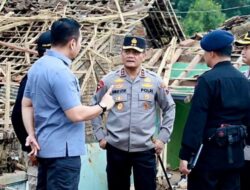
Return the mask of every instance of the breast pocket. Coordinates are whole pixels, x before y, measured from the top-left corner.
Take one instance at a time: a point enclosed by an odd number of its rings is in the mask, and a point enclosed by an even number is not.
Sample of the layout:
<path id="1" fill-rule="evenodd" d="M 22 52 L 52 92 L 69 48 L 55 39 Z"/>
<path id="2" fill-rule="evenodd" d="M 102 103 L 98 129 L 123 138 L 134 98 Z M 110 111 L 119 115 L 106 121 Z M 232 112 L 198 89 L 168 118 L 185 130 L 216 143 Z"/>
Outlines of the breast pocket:
<path id="1" fill-rule="evenodd" d="M 129 107 L 128 102 L 128 95 L 126 94 L 121 94 L 113 96 L 115 103 L 115 104 L 114 108 L 116 112 L 123 112 L 127 110 L 128 110 L 128 105 Z"/>
<path id="2" fill-rule="evenodd" d="M 153 94 L 145 93 L 139 93 L 139 110 L 144 112 L 147 111 L 151 110 L 154 106 L 154 96 Z"/>

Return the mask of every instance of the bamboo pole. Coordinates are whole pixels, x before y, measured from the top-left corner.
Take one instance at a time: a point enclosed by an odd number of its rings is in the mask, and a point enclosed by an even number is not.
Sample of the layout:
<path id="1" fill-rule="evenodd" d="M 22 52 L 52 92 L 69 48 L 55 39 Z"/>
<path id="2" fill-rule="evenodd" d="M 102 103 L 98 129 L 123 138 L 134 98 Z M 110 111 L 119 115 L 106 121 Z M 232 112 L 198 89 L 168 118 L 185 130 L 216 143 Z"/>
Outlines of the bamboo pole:
<path id="1" fill-rule="evenodd" d="M 182 79 L 183 78 L 187 76 L 190 70 L 191 71 L 194 67 L 195 69 L 195 67 L 199 62 L 202 58 L 202 55 L 201 54 L 197 54 L 190 63 L 187 67 L 178 77 L 178 79 L 174 80 L 174 82 L 170 85 L 173 86 L 178 86 L 180 83 Z"/>
<path id="2" fill-rule="evenodd" d="M 160 66 L 157 73 L 160 77 L 163 70 L 167 63 L 168 64 L 169 64 L 171 59 L 171 56 L 174 50 L 172 49 L 175 49 L 176 41 L 177 43 L 177 38 L 175 37 L 173 37 L 170 43 L 170 45 L 167 49 L 160 64 Z"/>
<path id="3" fill-rule="evenodd" d="M 33 54 L 38 55 L 37 51 L 27 48 L 25 48 L 15 45 L 16 44 L 6 42 L 0 41 L 0 45 L 8 47 L 15 50 L 15 51 L 19 51 L 26 52 Z"/>
<path id="4" fill-rule="evenodd" d="M 1 12 L 4 6 L 7 1 L 8 0 L 2 0 L 2 2 L 0 6 L 0 12 Z"/>
<path id="5" fill-rule="evenodd" d="M 6 64 L 6 83 L 5 87 L 6 85 L 5 98 L 5 107 L 4 124 L 4 130 L 7 131 L 5 130 L 9 129 L 10 115 L 10 91 L 11 75 L 11 64 L 12 63 L 8 62 Z"/>
<path id="6" fill-rule="evenodd" d="M 98 25 L 94 25 L 94 33 L 89 43 L 85 48 L 77 57 L 73 62 L 72 65 L 72 70 L 78 70 L 82 64 L 83 63 L 78 63 L 80 60 L 85 54 L 89 48 L 90 47 L 94 44 L 95 41 L 94 41 L 96 37 L 97 33 L 97 29 Z"/>
<path id="7" fill-rule="evenodd" d="M 93 70 L 94 61 L 90 53 L 88 53 L 88 55 L 90 59 L 90 65 L 86 74 L 83 82 L 81 86 L 81 94 L 82 96 L 86 88 L 88 80 L 89 79 L 91 75 L 91 71 Z"/>
<path id="8" fill-rule="evenodd" d="M 117 0 L 114 0 L 117 8 L 120 19 L 121 19 L 122 25 L 125 25 L 125 23 L 121 10 L 119 3 Z"/>

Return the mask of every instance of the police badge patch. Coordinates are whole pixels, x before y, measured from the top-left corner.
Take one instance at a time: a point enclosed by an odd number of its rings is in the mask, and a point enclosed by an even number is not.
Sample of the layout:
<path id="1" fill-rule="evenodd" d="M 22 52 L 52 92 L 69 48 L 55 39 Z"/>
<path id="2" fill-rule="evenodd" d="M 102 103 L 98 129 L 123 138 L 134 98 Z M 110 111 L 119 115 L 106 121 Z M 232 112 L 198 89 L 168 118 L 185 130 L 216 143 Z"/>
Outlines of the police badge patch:
<path id="1" fill-rule="evenodd" d="M 96 92 L 97 92 L 102 88 L 104 87 L 104 82 L 101 80 L 100 80 L 97 86 Z"/>
<path id="2" fill-rule="evenodd" d="M 116 105 L 117 110 L 122 111 L 124 108 L 124 104 L 121 102 Z"/>

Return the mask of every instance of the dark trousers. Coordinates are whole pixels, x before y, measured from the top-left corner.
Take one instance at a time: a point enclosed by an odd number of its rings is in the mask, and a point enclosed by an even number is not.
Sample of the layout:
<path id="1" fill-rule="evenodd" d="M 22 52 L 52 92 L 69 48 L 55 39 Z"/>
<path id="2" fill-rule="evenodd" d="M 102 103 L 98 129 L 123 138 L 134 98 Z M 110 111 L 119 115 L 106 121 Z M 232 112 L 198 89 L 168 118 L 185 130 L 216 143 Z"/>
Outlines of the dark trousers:
<path id="1" fill-rule="evenodd" d="M 39 163 L 38 170 L 38 177 L 37 190 L 78 190 L 79 179 L 80 175 L 81 161 L 80 156 L 75 156 L 77 157 L 73 157 L 51 158 L 40 158 L 38 159 Z"/>
<path id="2" fill-rule="evenodd" d="M 107 147 L 107 168 L 108 190 L 130 190 L 130 183 L 131 169 L 133 169 L 134 180 L 135 190 L 156 190 L 156 160 L 155 153 L 154 149 L 146 151 L 140 152 L 129 152 L 120 150 L 108 144 Z"/>
<path id="3" fill-rule="evenodd" d="M 250 176 L 249 178 L 250 174 L 249 175 L 250 171 L 250 161 L 245 161 L 245 164 L 243 168 L 242 169 L 241 174 L 240 178 L 241 176 L 241 190 L 249 190 L 250 188 Z"/>
<path id="4" fill-rule="evenodd" d="M 240 170 L 238 169 L 234 169 L 223 171 L 208 171 L 196 170 L 194 169 L 188 176 L 188 190 L 240 190 Z"/>

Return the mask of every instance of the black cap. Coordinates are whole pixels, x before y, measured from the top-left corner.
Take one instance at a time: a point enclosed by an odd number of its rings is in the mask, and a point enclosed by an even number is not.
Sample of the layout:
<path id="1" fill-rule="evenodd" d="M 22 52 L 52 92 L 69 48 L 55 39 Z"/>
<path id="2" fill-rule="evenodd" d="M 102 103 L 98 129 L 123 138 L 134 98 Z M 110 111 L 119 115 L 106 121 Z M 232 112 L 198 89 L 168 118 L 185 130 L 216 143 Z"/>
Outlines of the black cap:
<path id="1" fill-rule="evenodd" d="M 136 50 L 140 52 L 143 52 L 145 50 L 146 46 L 146 42 L 144 38 L 133 36 L 125 36 L 123 44 L 123 47 L 121 48 L 126 49 L 132 49 Z"/>
<path id="2" fill-rule="evenodd" d="M 250 31 L 248 32 L 242 37 L 240 38 L 242 39 L 237 40 L 235 43 L 236 46 L 239 46 L 250 45 Z"/>
<path id="3" fill-rule="evenodd" d="M 219 51 L 223 49 L 231 46 L 234 40 L 234 36 L 229 32 L 224 30 L 215 30 L 211 32 L 204 36 L 200 42 L 201 47 L 206 51 L 210 52 L 211 51 Z"/>
<path id="4" fill-rule="evenodd" d="M 43 32 L 39 37 L 36 42 L 37 46 L 37 49 L 39 57 L 43 56 L 44 52 L 51 47 L 51 31 L 49 30 L 50 31 Z"/>

